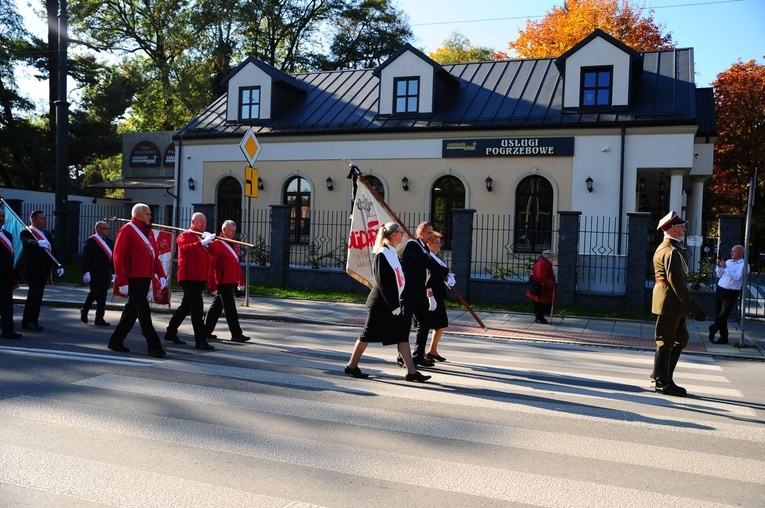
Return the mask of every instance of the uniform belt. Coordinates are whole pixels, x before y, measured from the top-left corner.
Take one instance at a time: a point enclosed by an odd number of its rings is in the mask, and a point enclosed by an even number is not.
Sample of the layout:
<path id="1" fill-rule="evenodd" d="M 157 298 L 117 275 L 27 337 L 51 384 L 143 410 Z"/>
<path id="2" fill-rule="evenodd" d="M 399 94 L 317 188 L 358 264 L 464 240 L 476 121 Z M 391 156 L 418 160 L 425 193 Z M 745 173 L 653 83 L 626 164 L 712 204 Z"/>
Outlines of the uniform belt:
<path id="1" fill-rule="evenodd" d="M 655 279 L 655 284 L 661 286 L 669 286 L 669 284 L 667 280 L 663 279 Z"/>

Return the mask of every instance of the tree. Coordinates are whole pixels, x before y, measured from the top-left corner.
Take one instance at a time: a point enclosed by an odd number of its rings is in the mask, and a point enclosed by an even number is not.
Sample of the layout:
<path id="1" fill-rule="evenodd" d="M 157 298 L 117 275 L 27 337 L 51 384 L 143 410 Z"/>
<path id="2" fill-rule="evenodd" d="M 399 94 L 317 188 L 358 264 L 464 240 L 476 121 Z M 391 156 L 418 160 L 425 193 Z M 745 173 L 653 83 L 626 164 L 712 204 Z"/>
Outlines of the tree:
<path id="1" fill-rule="evenodd" d="M 325 70 L 359 69 L 375 67 L 413 38 L 413 34 L 406 14 L 393 6 L 390 0 L 357 0 L 351 2 L 343 9 L 338 17 L 326 23 L 333 34 L 328 54 L 314 54 L 310 66 L 314 69 Z"/>
<path id="2" fill-rule="evenodd" d="M 0 184 L 6 187 L 31 189 L 50 188 L 53 175 L 38 169 L 49 166 L 50 152 L 47 145 L 40 141 L 45 138 L 44 125 L 27 116 L 33 109 L 33 104 L 21 94 L 16 83 L 14 72 L 17 65 L 32 62 L 33 49 L 36 43 L 25 29 L 13 1 L 0 0 Z"/>
<path id="3" fill-rule="evenodd" d="M 478 62 L 496 59 L 494 50 L 488 47 L 479 47 L 471 45 L 470 40 L 459 32 L 455 31 L 447 39 L 443 41 L 443 46 L 438 48 L 427 56 L 440 64 L 464 63 L 469 62 Z"/>
<path id="4" fill-rule="evenodd" d="M 637 51 L 668 49 L 675 47 L 670 34 L 662 35 L 663 26 L 655 24 L 653 17 L 653 10 L 649 10 L 646 17 L 641 16 L 644 5 L 628 0 L 565 0 L 564 7 L 554 7 L 541 21 L 527 20 L 525 31 L 520 29 L 518 39 L 509 43 L 509 48 L 522 58 L 552 58 L 560 56 L 598 28 L 611 35 Z"/>
<path id="5" fill-rule="evenodd" d="M 708 187 L 710 196 L 706 203 L 712 216 L 722 213 L 746 214 L 750 181 L 755 167 L 759 167 L 759 184 L 756 189 L 763 189 L 765 182 L 765 66 L 752 60 L 743 64 L 740 60 L 719 75 L 714 83 L 718 138 L 715 148 L 714 172 Z M 753 238 L 765 239 L 765 224 L 762 213 L 755 213 L 759 219 L 753 223 Z M 760 190 L 754 205 L 762 211 L 765 193 Z"/>

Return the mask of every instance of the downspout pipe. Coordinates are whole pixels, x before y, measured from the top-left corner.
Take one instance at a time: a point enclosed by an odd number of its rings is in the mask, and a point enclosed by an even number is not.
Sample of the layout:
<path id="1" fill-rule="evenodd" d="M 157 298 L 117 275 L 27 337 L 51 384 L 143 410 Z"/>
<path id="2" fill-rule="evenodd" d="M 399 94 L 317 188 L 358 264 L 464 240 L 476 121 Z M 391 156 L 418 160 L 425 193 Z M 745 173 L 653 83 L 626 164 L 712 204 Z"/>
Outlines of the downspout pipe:
<path id="1" fill-rule="evenodd" d="M 175 213 L 175 220 L 174 225 L 179 227 L 180 219 L 180 206 L 181 184 L 182 180 L 181 176 L 182 172 L 182 163 L 183 159 L 182 155 L 183 143 L 183 132 L 180 133 L 178 143 L 178 149 L 176 155 L 177 168 L 176 187 L 176 196 L 174 196 L 176 200 Z"/>
<path id="2" fill-rule="evenodd" d="M 626 132 L 626 124 L 622 123 L 620 137 L 620 181 L 619 206 L 618 231 L 617 254 L 621 256 L 622 250 L 622 240 L 624 209 L 623 211 L 624 201 L 625 160 Z"/>

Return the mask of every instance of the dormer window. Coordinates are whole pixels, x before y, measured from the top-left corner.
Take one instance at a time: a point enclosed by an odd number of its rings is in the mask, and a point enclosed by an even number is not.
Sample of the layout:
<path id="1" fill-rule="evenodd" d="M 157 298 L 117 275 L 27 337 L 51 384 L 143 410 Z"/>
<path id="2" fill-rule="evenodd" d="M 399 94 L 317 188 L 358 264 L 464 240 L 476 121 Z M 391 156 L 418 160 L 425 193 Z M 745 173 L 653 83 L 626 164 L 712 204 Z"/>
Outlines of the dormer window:
<path id="1" fill-rule="evenodd" d="M 260 119 L 261 95 L 261 91 L 259 86 L 253 87 L 244 87 L 239 89 L 239 100 L 240 110 L 239 121 L 257 120 Z"/>
<path id="2" fill-rule="evenodd" d="M 581 107 L 590 107 L 594 108 L 601 107 L 610 107 L 612 103 L 613 70 L 613 66 L 604 66 L 602 67 L 583 67 L 581 70 L 582 74 L 581 79 Z"/>
<path id="3" fill-rule="evenodd" d="M 403 78 L 394 78 L 394 114 L 415 114 L 419 112 L 419 99 L 420 81 L 419 77 L 407 77 Z"/>

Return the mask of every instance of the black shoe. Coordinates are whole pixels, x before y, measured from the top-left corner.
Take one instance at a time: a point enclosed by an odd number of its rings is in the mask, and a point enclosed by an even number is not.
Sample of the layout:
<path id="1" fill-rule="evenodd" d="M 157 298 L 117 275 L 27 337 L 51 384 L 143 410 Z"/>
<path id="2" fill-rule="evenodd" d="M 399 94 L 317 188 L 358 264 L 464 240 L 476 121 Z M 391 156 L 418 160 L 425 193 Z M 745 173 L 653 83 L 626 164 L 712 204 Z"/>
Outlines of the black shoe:
<path id="1" fill-rule="evenodd" d="M 428 353 L 425 357 L 426 359 L 434 362 L 436 361 L 441 362 L 445 362 L 446 360 L 445 358 L 437 354 L 432 354 Z"/>
<path id="2" fill-rule="evenodd" d="M 152 350 L 148 352 L 148 355 L 152 357 L 158 358 L 166 356 L 166 352 L 164 350 L 160 349 L 158 350 Z"/>
<path id="3" fill-rule="evenodd" d="M 116 352 L 120 352 L 125 353 L 130 352 L 129 348 L 122 346 L 111 346 L 111 345 L 107 347 L 109 349 Z"/>
<path id="4" fill-rule="evenodd" d="M 218 338 L 217 335 L 211 333 L 207 333 L 205 338 L 209 340 L 210 339 L 216 339 Z"/>
<path id="5" fill-rule="evenodd" d="M 239 335 L 237 336 L 233 336 L 231 339 L 231 341 L 236 342 L 245 342 L 250 340 L 250 337 L 248 336 L 243 335 Z"/>
<path id="6" fill-rule="evenodd" d="M 708 329 L 709 331 L 708 338 L 710 342 L 714 343 L 714 337 L 715 339 L 716 330 L 712 327 L 714 326 L 710 326 Z"/>
<path id="7" fill-rule="evenodd" d="M 32 323 L 30 324 L 22 324 L 21 328 L 24 329 L 31 331 L 39 331 L 43 330 L 43 327 L 36 323 Z"/>
<path id="8" fill-rule="evenodd" d="M 685 389 L 676 385 L 671 381 L 666 383 L 661 381 L 657 381 L 655 385 L 655 392 L 673 396 L 684 397 L 688 394 Z"/>
<path id="9" fill-rule="evenodd" d="M 358 367 L 352 368 L 348 366 L 346 366 L 344 370 L 344 373 L 355 378 L 364 379 L 369 377 L 369 375 L 365 373 L 362 372 Z"/>
<path id="10" fill-rule="evenodd" d="M 423 357 L 419 356 L 414 356 L 416 357 L 413 357 L 414 364 L 417 366 L 429 367 L 433 367 L 435 364 L 434 362 Z"/>
<path id="11" fill-rule="evenodd" d="M 0 334 L 0 338 L 11 339 L 19 339 L 23 337 L 23 335 L 19 333 L 13 332 L 2 332 L 4 333 Z"/>
<path id="12" fill-rule="evenodd" d="M 729 342 L 728 338 L 726 337 L 721 337 L 721 338 L 715 341 L 713 339 L 712 343 L 715 344 L 728 344 Z"/>
<path id="13" fill-rule="evenodd" d="M 179 339 L 177 335 L 172 333 L 166 333 L 164 337 L 164 340 L 177 344 L 181 345 L 182 344 L 186 344 L 186 342 L 180 339 Z"/>
<path id="14" fill-rule="evenodd" d="M 94 321 L 94 323 L 95 326 L 100 326 L 107 327 L 111 324 L 103 320 L 98 320 Z"/>
<path id="15" fill-rule="evenodd" d="M 543 324 L 547 324 L 549 322 L 543 317 L 541 318 L 536 318 L 534 322 L 537 323 Z"/>
<path id="16" fill-rule="evenodd" d="M 83 323 L 87 324 L 88 322 L 88 311 L 84 309 L 82 309 L 81 312 L 81 316 L 80 318 Z"/>
<path id="17" fill-rule="evenodd" d="M 403 359 L 399 356 L 396 361 L 398 366 L 402 368 L 406 367 L 405 366 Z"/>
<path id="18" fill-rule="evenodd" d="M 413 374 L 406 374 L 405 379 L 406 381 L 411 382 L 423 382 L 428 380 L 431 379 L 431 376 L 422 374 L 418 371 L 417 371 Z"/>
<path id="19" fill-rule="evenodd" d="M 207 343 L 198 343 L 194 346 L 198 349 L 207 350 L 213 350 L 216 348 L 215 347 Z"/>

